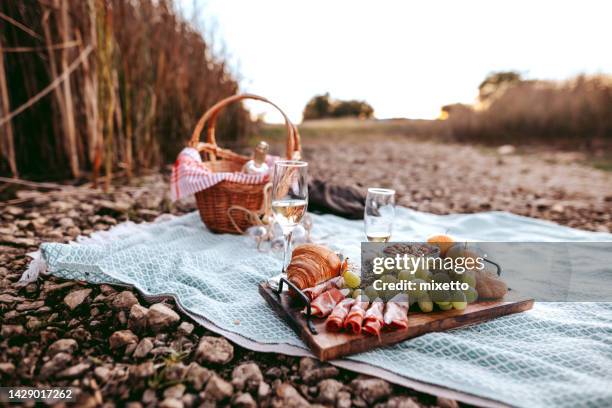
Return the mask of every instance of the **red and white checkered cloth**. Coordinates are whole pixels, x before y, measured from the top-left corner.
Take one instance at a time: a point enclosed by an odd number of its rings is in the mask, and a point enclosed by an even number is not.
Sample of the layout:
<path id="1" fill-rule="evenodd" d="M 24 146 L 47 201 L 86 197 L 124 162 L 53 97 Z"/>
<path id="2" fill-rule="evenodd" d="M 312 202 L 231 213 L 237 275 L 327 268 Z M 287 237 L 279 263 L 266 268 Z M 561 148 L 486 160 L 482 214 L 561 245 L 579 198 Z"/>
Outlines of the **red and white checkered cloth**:
<path id="1" fill-rule="evenodd" d="M 200 191 L 207 189 L 224 180 L 246 184 L 259 184 L 268 181 L 270 174 L 257 175 L 247 174 L 240 172 L 213 172 L 204 164 L 198 151 L 194 148 L 190 147 L 185 147 L 179 154 L 173 167 L 171 179 L 171 194 L 172 200 L 177 200 Z M 273 169 L 274 163 L 280 157 L 267 155 L 266 162 L 271 170 Z"/>

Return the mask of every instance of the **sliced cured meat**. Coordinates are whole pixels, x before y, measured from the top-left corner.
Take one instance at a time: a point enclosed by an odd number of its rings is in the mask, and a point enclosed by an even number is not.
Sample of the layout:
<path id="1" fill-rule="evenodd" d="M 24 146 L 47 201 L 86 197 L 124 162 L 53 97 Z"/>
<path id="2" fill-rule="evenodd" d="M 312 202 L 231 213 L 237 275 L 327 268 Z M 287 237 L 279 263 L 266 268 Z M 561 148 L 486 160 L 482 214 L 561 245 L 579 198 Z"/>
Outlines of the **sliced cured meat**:
<path id="1" fill-rule="evenodd" d="M 348 331 L 354 334 L 360 334 L 362 329 L 362 325 L 367 309 L 369 305 L 369 301 L 356 301 L 352 306 L 344 322 L 344 328 Z"/>
<path id="2" fill-rule="evenodd" d="M 369 308 L 366 312 L 363 323 L 363 330 L 367 333 L 372 335 L 379 336 L 383 326 L 383 317 L 384 303 L 381 298 L 376 298 L 372 303 Z"/>
<path id="3" fill-rule="evenodd" d="M 404 293 L 400 293 L 387 302 L 384 313 L 384 325 L 390 329 L 404 329 L 408 327 L 408 319 L 407 315 L 409 306 L 408 296 Z"/>
<path id="4" fill-rule="evenodd" d="M 320 317 L 325 317 L 330 314 L 338 302 L 345 298 L 346 294 L 337 288 L 333 288 L 329 290 L 324 292 L 316 298 L 311 302 L 311 312 L 313 316 Z"/>
<path id="5" fill-rule="evenodd" d="M 345 298 L 338 303 L 333 309 L 331 313 L 328 317 L 326 321 L 326 329 L 330 331 L 338 331 L 342 329 L 344 321 L 350 310 L 352 306 L 355 302 L 355 299 L 349 298 Z"/>
<path id="6" fill-rule="evenodd" d="M 319 284 L 314 287 L 305 289 L 302 292 L 312 301 L 324 292 L 330 289 L 334 288 L 341 289 L 344 284 L 344 280 L 342 276 L 337 277 L 333 278 Z"/>

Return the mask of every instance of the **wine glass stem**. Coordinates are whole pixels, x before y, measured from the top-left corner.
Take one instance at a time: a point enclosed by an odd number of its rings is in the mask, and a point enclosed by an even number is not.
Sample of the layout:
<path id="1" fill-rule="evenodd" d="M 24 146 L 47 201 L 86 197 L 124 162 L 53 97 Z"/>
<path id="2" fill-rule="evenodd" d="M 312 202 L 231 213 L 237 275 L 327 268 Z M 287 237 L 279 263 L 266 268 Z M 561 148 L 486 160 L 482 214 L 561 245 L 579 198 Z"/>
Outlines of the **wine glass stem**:
<path id="1" fill-rule="evenodd" d="M 290 251 L 292 232 L 292 228 L 291 230 L 285 233 L 284 234 L 285 241 L 283 259 L 282 273 L 286 273 L 286 267 L 287 269 L 289 255 L 291 251 Z"/>

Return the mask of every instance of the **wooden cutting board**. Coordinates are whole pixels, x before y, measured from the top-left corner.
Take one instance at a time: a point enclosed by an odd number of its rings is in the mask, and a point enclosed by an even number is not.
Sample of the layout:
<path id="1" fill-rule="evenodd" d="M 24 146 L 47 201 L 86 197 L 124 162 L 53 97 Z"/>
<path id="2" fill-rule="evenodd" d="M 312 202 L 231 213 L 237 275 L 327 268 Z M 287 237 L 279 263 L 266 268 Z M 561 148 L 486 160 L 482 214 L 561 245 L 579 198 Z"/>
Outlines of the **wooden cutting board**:
<path id="1" fill-rule="evenodd" d="M 306 320 L 301 312 L 302 308 L 292 302 L 285 290 L 279 297 L 266 281 L 259 284 L 259 292 L 276 312 L 285 319 L 310 348 L 314 355 L 323 361 L 330 360 L 346 355 L 367 351 L 374 348 L 395 343 L 427 333 L 446 330 L 483 322 L 501 316 L 528 310 L 533 307 L 534 300 L 520 297 L 513 292 L 509 292 L 502 300 L 477 302 L 468 305 L 464 311 L 454 310 L 433 312 L 429 313 L 415 312 L 409 312 L 409 328 L 395 331 L 383 331 L 380 338 L 364 334 L 357 335 L 340 332 L 328 332 L 325 328 L 325 319 L 312 318 L 317 334 L 312 334 L 306 324 Z"/>

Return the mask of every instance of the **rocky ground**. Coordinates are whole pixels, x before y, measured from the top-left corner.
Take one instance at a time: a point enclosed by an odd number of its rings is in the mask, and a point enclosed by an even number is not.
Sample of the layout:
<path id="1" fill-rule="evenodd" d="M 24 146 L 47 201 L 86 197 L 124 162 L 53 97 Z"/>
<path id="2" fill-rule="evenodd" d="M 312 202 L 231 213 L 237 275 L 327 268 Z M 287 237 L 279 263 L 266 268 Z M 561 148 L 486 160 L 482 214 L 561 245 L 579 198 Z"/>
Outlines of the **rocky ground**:
<path id="1" fill-rule="evenodd" d="M 501 210 L 553 221 L 576 228 L 605 232 L 612 231 L 612 173 L 577 164 L 575 154 L 542 150 L 529 154 L 512 154 L 513 148 L 509 146 L 496 150 L 464 145 L 412 141 L 400 143 L 397 138 L 377 139 L 369 141 L 351 141 L 346 143 L 306 145 L 305 154 L 311 163 L 310 170 L 312 175 L 343 184 L 349 182 L 363 187 L 378 186 L 393 188 L 397 191 L 399 204 L 415 209 L 440 214 Z"/>
<path id="2" fill-rule="evenodd" d="M 76 188 L 28 187 L 0 184 L 0 193 L 5 200 L 0 206 L 0 383 L 4 386 L 75 386 L 81 406 L 114 406 L 116 401 L 131 401 L 130 406 L 181 407 L 227 405 L 247 407 L 264 406 L 278 407 L 317 404 L 340 407 L 377 405 L 381 407 L 456 406 L 456 402 L 437 398 L 310 360 L 248 351 L 194 324 L 170 302 L 149 304 L 132 291 L 106 285 L 98 286 L 46 277 L 24 287 L 15 285 L 28 263 L 27 252 L 35 250 L 42 241 L 68 242 L 78 236 L 109 228 L 124 220 L 149 221 L 165 211 L 179 214 L 194 210 L 193 202 L 172 204 L 167 197 L 167 176 L 149 175 L 129 184 L 120 180 L 107 194 L 84 186 Z M 587 168 L 530 157 L 493 153 L 474 148 L 415 142 L 378 141 L 343 144 L 341 150 L 322 143 L 306 146 L 305 154 L 312 157 L 311 170 L 317 176 L 347 184 L 392 186 L 398 190 L 400 204 L 432 212 L 468 212 L 497 209 L 548 219 L 572 226 L 601 231 L 612 229 L 612 183 L 608 174 Z"/>

